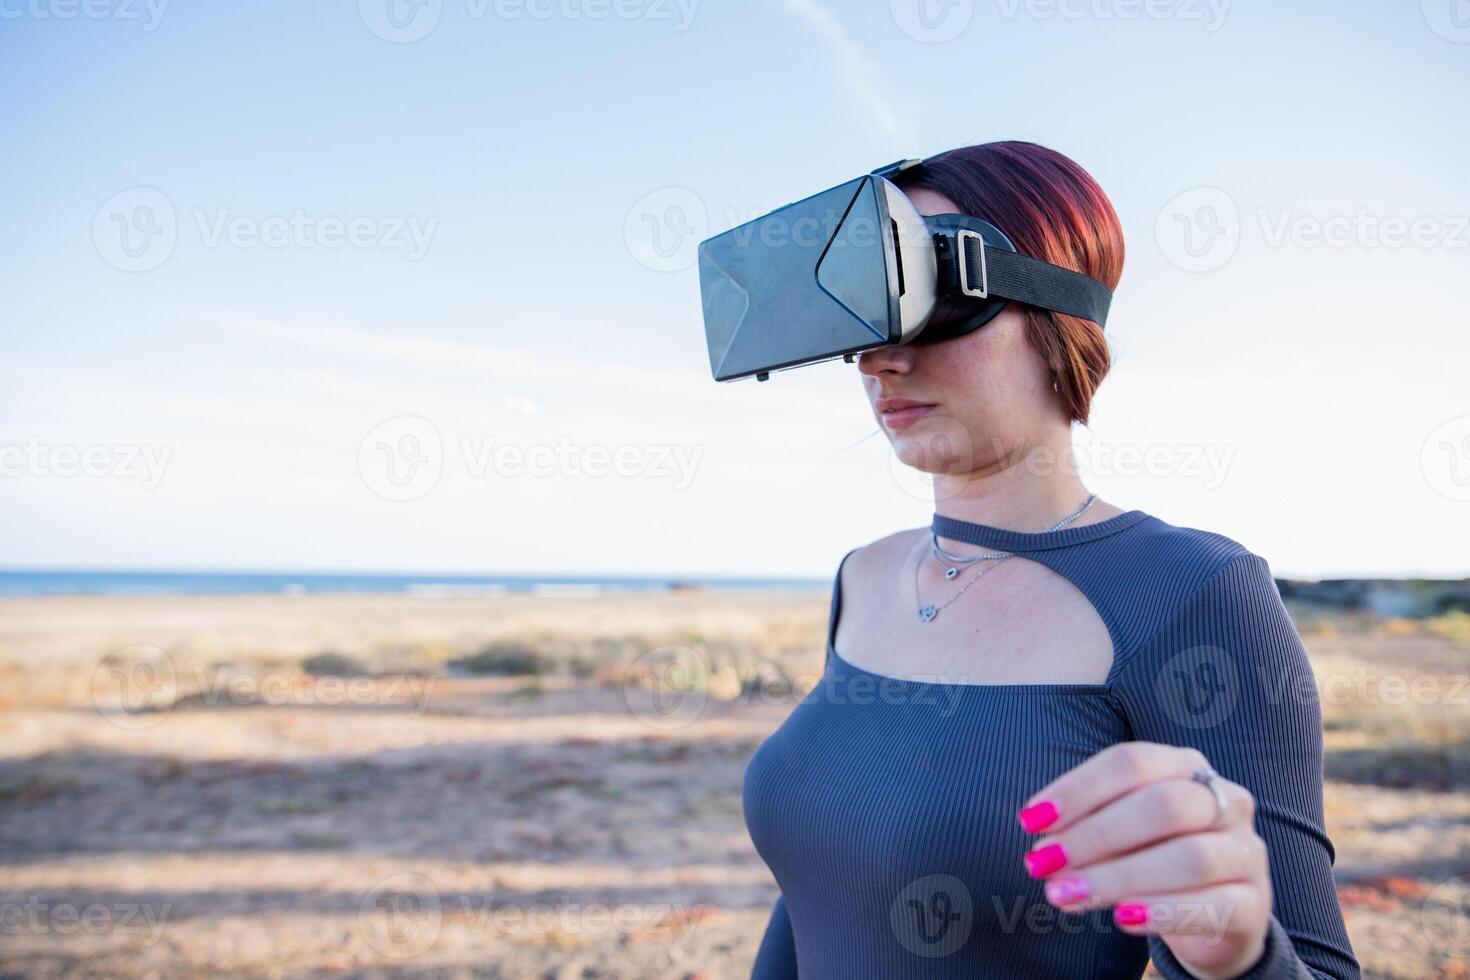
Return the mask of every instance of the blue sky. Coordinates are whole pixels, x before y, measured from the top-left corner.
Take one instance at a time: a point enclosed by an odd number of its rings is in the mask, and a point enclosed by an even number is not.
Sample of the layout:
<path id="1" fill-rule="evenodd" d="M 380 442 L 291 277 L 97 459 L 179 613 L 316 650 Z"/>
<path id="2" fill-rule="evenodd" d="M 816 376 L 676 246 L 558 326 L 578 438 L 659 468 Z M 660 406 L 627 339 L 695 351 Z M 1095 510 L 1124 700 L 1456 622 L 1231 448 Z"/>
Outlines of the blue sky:
<path id="1" fill-rule="evenodd" d="M 1079 438 L 1093 489 L 1117 504 L 1230 535 L 1268 558 L 1276 575 L 1466 575 L 1470 543 L 1470 341 L 1462 293 L 1469 269 L 1470 11 L 1462 0 L 1377 4 L 1098 0 L 907 0 L 839 5 L 831 0 L 422 0 L 221 5 L 97 0 L 0 0 L 4 301 L 0 306 L 0 566 L 829 575 L 845 549 L 931 515 L 921 480 L 893 465 L 850 365 L 815 365 L 760 386 L 709 381 L 692 256 L 697 239 L 889 161 L 995 139 L 1033 139 L 1069 154 L 1097 177 L 1122 217 L 1130 251 L 1108 328 L 1116 363 Z M 393 467 L 396 453 L 423 464 L 406 484 Z"/>

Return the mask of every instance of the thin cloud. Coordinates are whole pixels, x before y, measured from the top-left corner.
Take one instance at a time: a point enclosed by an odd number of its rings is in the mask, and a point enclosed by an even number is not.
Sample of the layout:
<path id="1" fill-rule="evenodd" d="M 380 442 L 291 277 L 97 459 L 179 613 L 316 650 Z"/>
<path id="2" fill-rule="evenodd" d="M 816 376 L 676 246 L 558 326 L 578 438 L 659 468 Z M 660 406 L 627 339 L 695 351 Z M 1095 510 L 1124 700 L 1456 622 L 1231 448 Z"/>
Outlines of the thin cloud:
<path id="1" fill-rule="evenodd" d="M 891 100 L 889 94 L 897 91 L 897 87 L 878 62 L 847 29 L 828 8 L 812 0 L 782 0 L 785 7 L 815 28 L 832 46 L 839 80 L 851 93 L 876 126 L 887 136 L 897 143 L 910 147 L 918 145 L 917 129 L 910 121 L 911 113 Z"/>

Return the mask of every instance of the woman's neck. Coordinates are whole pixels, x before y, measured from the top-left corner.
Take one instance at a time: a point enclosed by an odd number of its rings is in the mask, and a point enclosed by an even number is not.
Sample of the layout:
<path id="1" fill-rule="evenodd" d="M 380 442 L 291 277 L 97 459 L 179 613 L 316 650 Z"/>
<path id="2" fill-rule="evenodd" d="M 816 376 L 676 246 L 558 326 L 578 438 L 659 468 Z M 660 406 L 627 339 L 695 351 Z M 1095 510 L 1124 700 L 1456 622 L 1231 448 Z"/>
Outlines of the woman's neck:
<path id="1" fill-rule="evenodd" d="M 953 519 L 1024 532 L 1040 532 L 1069 516 L 1086 502 L 1090 492 L 1081 479 L 1070 453 L 1070 438 L 1063 449 L 1033 449 L 1022 458 L 1005 460 L 990 469 L 961 474 L 944 474 L 935 476 L 935 513 Z M 1072 527 L 1095 523 L 1125 512 L 1121 509 L 1098 499 L 1079 517 L 1067 526 Z"/>

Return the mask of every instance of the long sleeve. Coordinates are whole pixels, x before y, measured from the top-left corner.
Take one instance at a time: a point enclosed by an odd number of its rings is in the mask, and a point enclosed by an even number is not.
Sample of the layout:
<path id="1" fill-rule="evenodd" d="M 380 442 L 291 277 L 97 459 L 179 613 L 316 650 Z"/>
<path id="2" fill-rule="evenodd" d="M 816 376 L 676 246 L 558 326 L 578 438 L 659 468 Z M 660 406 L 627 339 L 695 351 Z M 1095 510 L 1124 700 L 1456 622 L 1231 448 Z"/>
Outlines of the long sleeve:
<path id="1" fill-rule="evenodd" d="M 1242 977 L 1251 980 L 1360 977 L 1360 971 L 1346 931 L 1332 873 L 1335 851 L 1325 831 L 1323 809 L 1323 743 L 1320 700 L 1306 653 L 1264 559 L 1248 551 L 1226 562 L 1119 668 L 1115 690 L 1136 739 L 1199 748 L 1217 772 L 1250 790 L 1257 800 L 1256 829 L 1267 845 L 1274 904 L 1264 956 Z M 1193 980 L 1158 936 L 1148 936 L 1149 953 L 1157 968 L 1168 980 Z"/>
<path id="2" fill-rule="evenodd" d="M 798 976 L 794 939 L 783 895 L 777 896 L 752 969 L 751 980 L 797 980 Z"/>

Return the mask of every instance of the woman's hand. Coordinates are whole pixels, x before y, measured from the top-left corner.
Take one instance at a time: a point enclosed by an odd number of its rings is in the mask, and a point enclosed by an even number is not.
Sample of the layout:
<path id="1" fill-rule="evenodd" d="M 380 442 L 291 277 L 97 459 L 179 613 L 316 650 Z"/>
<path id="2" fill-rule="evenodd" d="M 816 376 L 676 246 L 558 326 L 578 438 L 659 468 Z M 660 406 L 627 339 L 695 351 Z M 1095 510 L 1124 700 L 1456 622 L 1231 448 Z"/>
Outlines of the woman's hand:
<path id="1" fill-rule="evenodd" d="M 1137 936 L 1155 932 L 1187 970 L 1204 980 L 1223 980 L 1247 972 L 1263 954 L 1273 902 L 1266 847 L 1254 828 L 1255 799 L 1246 788 L 1216 775 L 1228 805 L 1222 814 L 1211 788 L 1190 778 L 1191 773 L 1210 764 L 1197 749 L 1136 740 L 1112 745 L 1060 776 L 1031 797 L 1017 815 L 1027 832 L 1047 831 L 1023 858 L 1030 874 L 1044 880 L 1047 900 L 1063 910 L 1080 911 L 1111 906 L 1118 927 Z"/>

